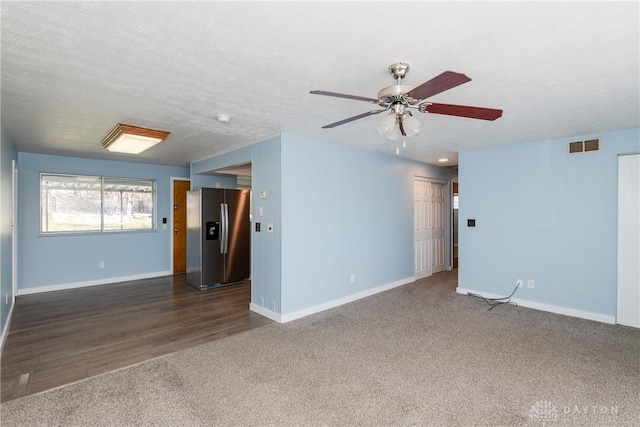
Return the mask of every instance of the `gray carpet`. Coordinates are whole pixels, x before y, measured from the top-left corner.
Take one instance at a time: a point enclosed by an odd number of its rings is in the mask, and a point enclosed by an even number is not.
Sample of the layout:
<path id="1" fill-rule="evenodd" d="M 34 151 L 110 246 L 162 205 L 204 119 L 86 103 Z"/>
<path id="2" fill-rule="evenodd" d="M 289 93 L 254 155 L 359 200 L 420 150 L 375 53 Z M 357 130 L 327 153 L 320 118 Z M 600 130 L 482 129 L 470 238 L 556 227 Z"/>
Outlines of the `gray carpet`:
<path id="1" fill-rule="evenodd" d="M 604 324 L 512 306 L 500 306 L 490 311 L 482 300 L 455 294 L 456 274 L 442 273 L 427 279 L 283 325 L 273 324 L 53 390 L 13 400 L 2 406 L 2 426 L 174 425 L 179 426 L 235 425 L 240 426 L 419 425 L 450 426 L 584 425 L 637 426 L 640 422 L 640 332 L 632 328 Z"/>

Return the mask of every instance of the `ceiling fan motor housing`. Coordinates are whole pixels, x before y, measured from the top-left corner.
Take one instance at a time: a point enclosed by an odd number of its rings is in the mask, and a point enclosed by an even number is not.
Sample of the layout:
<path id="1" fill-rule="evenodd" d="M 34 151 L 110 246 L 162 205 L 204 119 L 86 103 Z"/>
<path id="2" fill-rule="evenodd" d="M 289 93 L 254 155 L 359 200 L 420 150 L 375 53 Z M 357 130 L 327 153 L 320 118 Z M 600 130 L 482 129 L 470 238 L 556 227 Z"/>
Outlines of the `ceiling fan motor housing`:
<path id="1" fill-rule="evenodd" d="M 384 88 L 378 92 L 378 100 L 382 102 L 388 103 L 392 103 L 402 101 L 402 96 L 414 88 L 413 86 L 407 85 L 394 85 Z"/>

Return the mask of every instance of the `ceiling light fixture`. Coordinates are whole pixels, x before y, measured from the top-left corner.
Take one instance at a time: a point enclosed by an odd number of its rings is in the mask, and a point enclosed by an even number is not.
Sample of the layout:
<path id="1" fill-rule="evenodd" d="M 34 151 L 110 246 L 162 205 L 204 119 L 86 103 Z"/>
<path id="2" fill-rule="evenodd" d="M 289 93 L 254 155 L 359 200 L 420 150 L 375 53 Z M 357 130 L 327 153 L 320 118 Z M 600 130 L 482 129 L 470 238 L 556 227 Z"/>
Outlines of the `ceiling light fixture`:
<path id="1" fill-rule="evenodd" d="M 138 154 L 146 150 L 164 140 L 171 133 L 166 131 L 156 130 L 124 124 L 118 124 L 102 141 L 101 145 L 109 151 L 130 154 Z"/>
<path id="2" fill-rule="evenodd" d="M 227 123 L 230 122 L 230 115 L 226 114 L 222 113 L 224 114 L 218 114 L 216 117 L 219 122 Z"/>
<path id="3" fill-rule="evenodd" d="M 397 140 L 400 136 L 409 137 L 417 135 L 420 132 L 421 126 L 420 122 L 412 116 L 410 112 L 405 110 L 405 105 L 398 103 L 391 105 L 392 111 L 379 122 L 377 126 L 377 129 L 380 134 L 386 138 L 392 140 Z"/>
<path id="4" fill-rule="evenodd" d="M 447 158 L 439 158 L 437 161 L 441 163 L 443 163 L 449 161 L 449 159 Z"/>

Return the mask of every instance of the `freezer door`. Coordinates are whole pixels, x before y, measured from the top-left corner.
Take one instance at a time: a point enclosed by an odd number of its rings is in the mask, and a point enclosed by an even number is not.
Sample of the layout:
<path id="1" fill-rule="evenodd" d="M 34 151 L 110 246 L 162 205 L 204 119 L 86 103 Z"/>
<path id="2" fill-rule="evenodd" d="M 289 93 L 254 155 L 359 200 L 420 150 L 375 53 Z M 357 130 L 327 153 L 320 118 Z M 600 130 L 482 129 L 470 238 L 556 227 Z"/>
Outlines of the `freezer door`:
<path id="1" fill-rule="evenodd" d="M 225 256 L 223 252 L 223 219 L 222 215 L 224 204 L 224 190 L 208 188 L 202 188 L 202 219 L 201 223 L 204 225 L 209 224 L 210 228 L 204 227 L 200 230 L 202 246 L 202 287 L 214 286 L 224 282 L 224 260 Z M 218 230 L 212 229 L 212 226 Z"/>
<path id="2" fill-rule="evenodd" d="M 250 190 L 226 190 L 226 199 L 228 222 L 228 234 L 226 237 L 226 245 L 225 273 L 224 282 L 237 282 L 250 278 L 250 237 L 251 232 L 250 215 Z"/>

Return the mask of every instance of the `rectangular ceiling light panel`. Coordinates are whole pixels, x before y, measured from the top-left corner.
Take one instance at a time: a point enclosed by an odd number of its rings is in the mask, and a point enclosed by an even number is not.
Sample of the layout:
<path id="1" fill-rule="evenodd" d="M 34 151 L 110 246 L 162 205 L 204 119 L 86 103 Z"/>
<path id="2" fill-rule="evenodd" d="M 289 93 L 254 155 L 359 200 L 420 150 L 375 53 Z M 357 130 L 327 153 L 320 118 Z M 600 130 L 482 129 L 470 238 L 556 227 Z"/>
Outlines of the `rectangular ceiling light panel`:
<path id="1" fill-rule="evenodd" d="M 145 128 L 123 124 L 118 124 L 102 141 L 103 147 L 112 152 L 132 154 L 138 154 L 146 150 L 160 142 L 168 136 L 170 132 Z"/>

